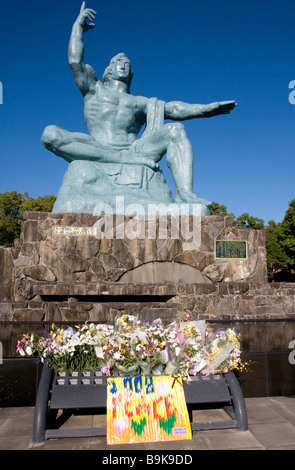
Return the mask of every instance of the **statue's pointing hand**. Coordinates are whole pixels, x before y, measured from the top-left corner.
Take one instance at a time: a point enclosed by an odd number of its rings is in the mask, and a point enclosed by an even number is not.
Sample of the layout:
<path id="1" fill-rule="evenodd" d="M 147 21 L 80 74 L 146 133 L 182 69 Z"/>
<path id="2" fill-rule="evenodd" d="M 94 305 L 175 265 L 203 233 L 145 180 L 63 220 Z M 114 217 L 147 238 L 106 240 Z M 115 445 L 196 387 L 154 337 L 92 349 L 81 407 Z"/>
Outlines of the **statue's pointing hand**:
<path id="1" fill-rule="evenodd" d="M 223 114 L 229 114 L 235 107 L 237 105 L 235 101 L 224 101 L 220 102 L 212 103 L 206 106 L 206 114 L 202 117 L 211 117 Z"/>
<path id="2" fill-rule="evenodd" d="M 79 15 L 77 21 L 83 28 L 83 32 L 87 32 L 89 30 L 94 28 L 95 27 L 95 23 L 91 22 L 94 20 L 97 13 L 94 9 L 86 8 L 85 1 L 83 1 Z M 86 20 L 90 21 L 90 23 L 87 23 Z"/>
<path id="3" fill-rule="evenodd" d="M 237 105 L 238 104 L 234 101 L 223 101 L 218 103 L 219 105 L 219 113 L 217 114 L 229 114 L 231 110 L 235 108 Z"/>

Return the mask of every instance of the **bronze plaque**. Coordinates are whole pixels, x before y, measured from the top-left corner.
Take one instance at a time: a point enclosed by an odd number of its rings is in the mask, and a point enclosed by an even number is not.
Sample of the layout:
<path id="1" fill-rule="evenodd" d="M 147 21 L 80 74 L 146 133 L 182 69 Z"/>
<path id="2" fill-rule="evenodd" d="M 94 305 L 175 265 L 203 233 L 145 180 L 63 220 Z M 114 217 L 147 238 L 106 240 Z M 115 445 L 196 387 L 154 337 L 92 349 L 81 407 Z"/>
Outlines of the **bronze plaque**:
<path id="1" fill-rule="evenodd" d="M 240 259 L 247 259 L 247 241 L 243 240 L 216 240 L 215 245 L 215 258 Z"/>

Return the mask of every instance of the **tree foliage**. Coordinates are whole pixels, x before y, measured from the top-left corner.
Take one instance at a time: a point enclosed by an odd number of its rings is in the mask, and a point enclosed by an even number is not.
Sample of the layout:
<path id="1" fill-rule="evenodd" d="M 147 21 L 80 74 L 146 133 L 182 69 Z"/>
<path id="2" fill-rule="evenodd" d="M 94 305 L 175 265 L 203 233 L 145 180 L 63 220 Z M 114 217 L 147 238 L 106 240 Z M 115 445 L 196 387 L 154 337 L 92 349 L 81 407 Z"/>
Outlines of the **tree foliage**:
<path id="1" fill-rule="evenodd" d="M 234 216 L 234 214 L 233 213 L 229 213 L 227 212 L 227 208 L 224 204 L 220 205 L 219 203 L 213 201 L 210 210 L 210 215 L 230 216 Z"/>
<path id="2" fill-rule="evenodd" d="M 0 194 L 0 245 L 8 246 L 13 244 L 14 239 L 19 236 L 20 228 L 20 223 L 21 219 L 20 208 L 24 200 L 24 195 L 13 191 Z"/>
<path id="3" fill-rule="evenodd" d="M 259 230 L 262 230 L 264 227 L 264 220 L 256 217 L 251 216 L 247 213 L 244 213 L 238 217 L 235 221 L 235 225 L 238 226 L 251 228 Z"/>
<path id="4" fill-rule="evenodd" d="M 295 198 L 289 203 L 289 207 L 286 212 L 283 220 L 281 225 L 280 236 L 280 241 L 285 252 L 288 264 L 290 268 L 295 269 Z"/>
<path id="5" fill-rule="evenodd" d="M 15 239 L 19 237 L 22 219 L 24 211 L 34 211 L 51 212 L 55 200 L 55 196 L 49 196 L 39 197 L 36 199 L 31 198 L 27 193 L 20 194 L 15 191 L 10 192 L 0 193 L 0 245 L 8 246 L 12 246 Z"/>
<path id="6" fill-rule="evenodd" d="M 267 227 L 265 227 L 266 237 L 266 246 L 267 260 L 268 272 L 269 280 L 274 280 L 277 273 L 286 268 L 287 264 L 287 258 L 285 250 L 282 245 L 281 238 L 282 232 L 281 223 L 276 223 L 272 220 L 270 220 Z"/>
<path id="7" fill-rule="evenodd" d="M 55 201 L 56 197 L 52 195 L 48 196 L 40 197 L 34 199 L 28 196 L 26 199 L 22 204 L 21 209 L 21 214 L 22 216 L 25 211 L 36 211 L 47 212 L 51 212 Z"/>

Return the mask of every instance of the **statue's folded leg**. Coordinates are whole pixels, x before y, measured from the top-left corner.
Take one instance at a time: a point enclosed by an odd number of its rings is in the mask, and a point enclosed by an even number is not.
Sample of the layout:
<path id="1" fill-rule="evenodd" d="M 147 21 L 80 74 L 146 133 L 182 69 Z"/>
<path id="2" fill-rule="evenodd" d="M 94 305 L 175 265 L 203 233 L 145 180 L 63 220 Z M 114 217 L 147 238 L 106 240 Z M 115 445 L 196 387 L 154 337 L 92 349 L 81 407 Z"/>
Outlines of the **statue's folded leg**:
<path id="1" fill-rule="evenodd" d="M 141 152 L 130 152 L 131 144 L 125 144 L 113 146 L 101 143 L 89 135 L 76 132 L 70 132 L 54 125 L 50 125 L 45 128 L 41 141 L 45 147 L 53 153 L 69 162 L 77 160 L 90 161 L 119 164 L 131 164 L 135 165 L 140 164 L 145 165 L 153 169 L 157 169 L 158 165 L 153 159 L 142 155 Z M 140 139 L 134 143 L 135 145 Z"/>
<path id="2" fill-rule="evenodd" d="M 53 153 L 69 162 L 76 160 L 105 161 L 109 160 L 112 161 L 115 151 L 101 144 L 89 135 L 76 132 L 70 132 L 54 125 L 50 125 L 45 128 L 41 141 L 45 147 Z"/>

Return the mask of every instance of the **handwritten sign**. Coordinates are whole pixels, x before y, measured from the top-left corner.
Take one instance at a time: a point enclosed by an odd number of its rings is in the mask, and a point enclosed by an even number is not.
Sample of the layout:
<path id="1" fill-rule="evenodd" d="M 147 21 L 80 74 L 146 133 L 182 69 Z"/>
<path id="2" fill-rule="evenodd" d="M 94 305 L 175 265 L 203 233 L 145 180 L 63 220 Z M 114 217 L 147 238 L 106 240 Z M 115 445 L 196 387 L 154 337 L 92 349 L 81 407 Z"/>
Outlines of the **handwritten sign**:
<path id="1" fill-rule="evenodd" d="M 190 422 L 181 378 L 168 376 L 163 377 L 153 376 L 138 376 L 134 377 L 123 377 L 109 378 L 107 382 L 107 443 L 111 445 L 116 444 L 192 439 L 192 435 Z"/>
<path id="2" fill-rule="evenodd" d="M 244 240 L 216 240 L 215 245 L 215 258 L 241 259 L 247 259 L 247 242 Z"/>

